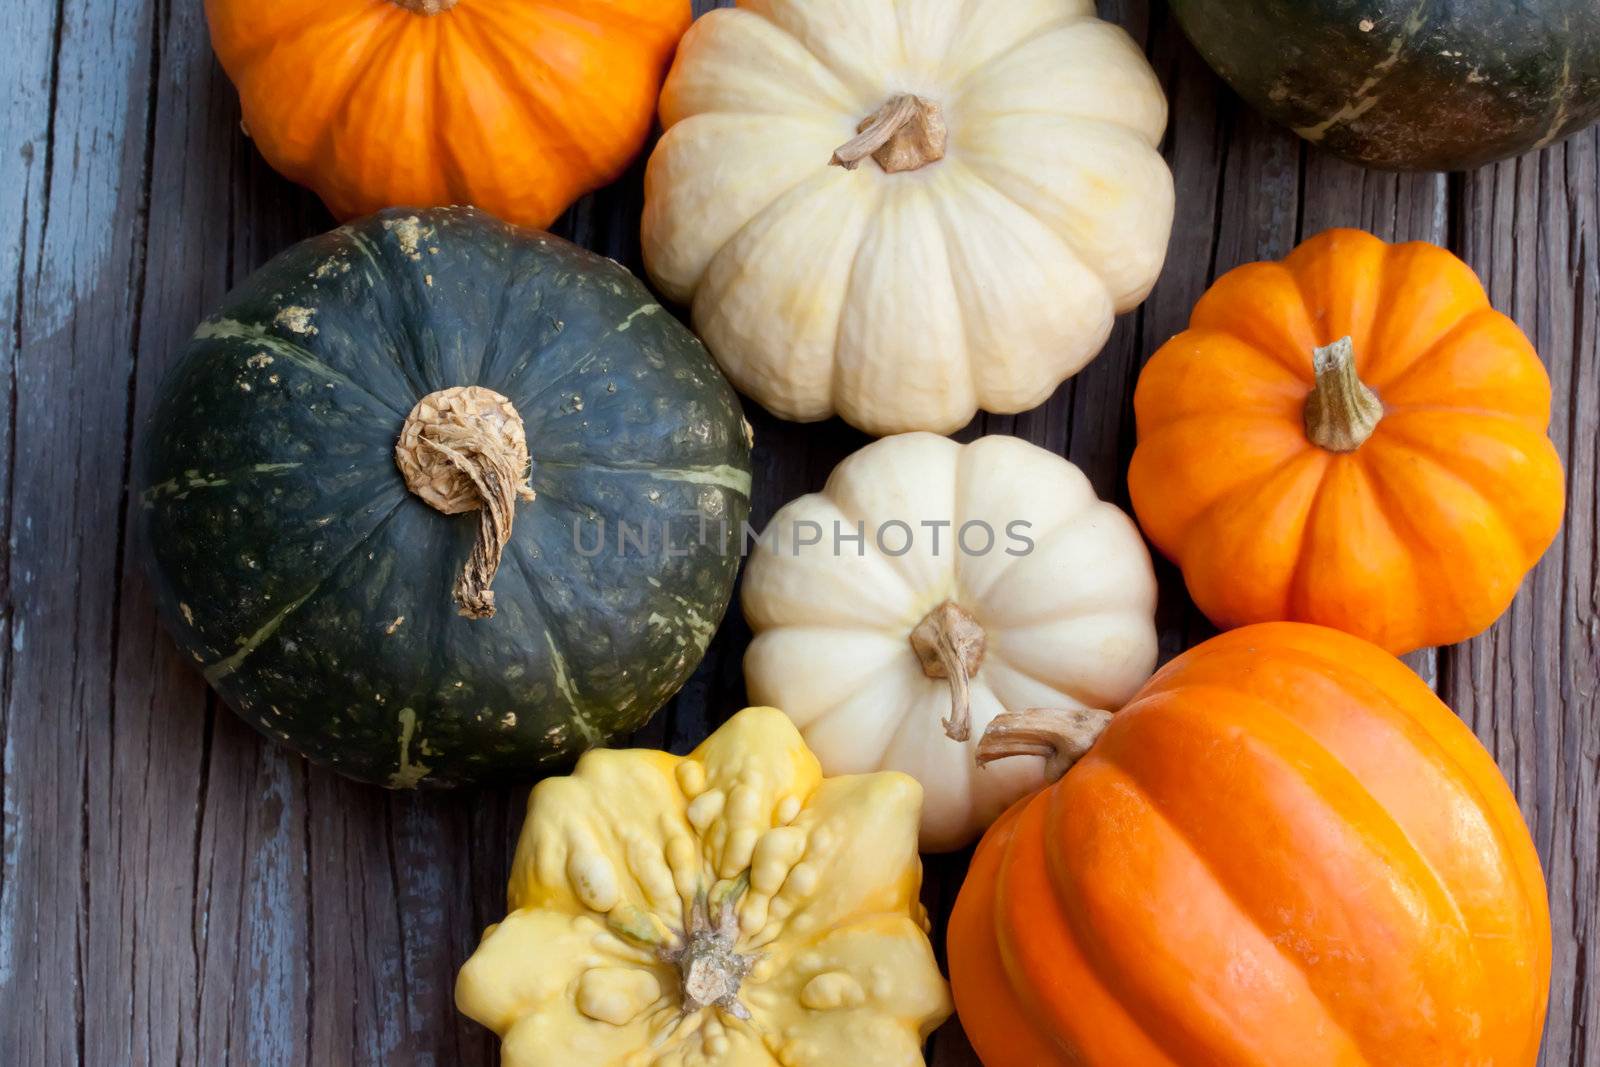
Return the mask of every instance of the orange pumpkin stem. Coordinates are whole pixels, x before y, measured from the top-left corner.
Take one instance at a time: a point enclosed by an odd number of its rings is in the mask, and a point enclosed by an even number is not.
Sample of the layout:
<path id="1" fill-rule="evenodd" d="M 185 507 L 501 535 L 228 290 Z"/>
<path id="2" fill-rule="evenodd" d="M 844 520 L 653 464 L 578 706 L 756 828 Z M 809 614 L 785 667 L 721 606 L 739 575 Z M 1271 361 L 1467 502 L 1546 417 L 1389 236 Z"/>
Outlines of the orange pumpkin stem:
<path id="1" fill-rule="evenodd" d="M 425 16 L 431 16 L 440 14 L 451 10 L 460 0 L 390 0 L 396 5 L 410 12 Z"/>
<path id="2" fill-rule="evenodd" d="M 430 394 L 417 403 L 404 424 L 395 452 L 396 461 L 411 492 L 447 516 L 477 510 L 481 515 L 475 545 L 453 592 L 462 616 L 474 619 L 492 618 L 496 612 L 492 584 L 513 525 L 516 502 L 536 499 L 528 480 L 530 461 L 522 419 L 508 399 L 492 390 L 474 386 L 450 388 Z"/>
<path id="3" fill-rule="evenodd" d="M 928 613 L 910 635 L 910 642 L 927 678 L 948 679 L 952 697 L 952 713 L 940 722 L 950 739 L 964 743 L 971 737 L 970 681 L 980 668 L 986 651 L 986 633 L 974 617 L 953 601 L 947 600 Z"/>
<path id="4" fill-rule="evenodd" d="M 910 94 L 901 94 L 892 98 L 858 126 L 858 135 L 835 151 L 829 164 L 853 171 L 870 155 L 887 174 L 916 170 L 942 159 L 946 152 L 948 136 L 941 107 L 935 103 Z"/>
<path id="5" fill-rule="evenodd" d="M 1305 410 L 1305 425 L 1307 437 L 1318 446 L 1332 452 L 1345 453 L 1356 451 L 1368 440 L 1384 416 L 1384 408 L 1378 396 L 1361 381 L 1356 372 L 1352 337 L 1346 337 L 1314 352 L 1316 383 L 1307 399 Z"/>
<path id="6" fill-rule="evenodd" d="M 1058 781 L 1090 750 L 1111 721 L 1111 713 L 1100 710 L 1031 709 L 1023 712 L 1008 712 L 995 717 L 980 740 L 976 760 L 980 768 L 999 760 L 1026 755 L 1044 757 L 1050 780 Z"/>

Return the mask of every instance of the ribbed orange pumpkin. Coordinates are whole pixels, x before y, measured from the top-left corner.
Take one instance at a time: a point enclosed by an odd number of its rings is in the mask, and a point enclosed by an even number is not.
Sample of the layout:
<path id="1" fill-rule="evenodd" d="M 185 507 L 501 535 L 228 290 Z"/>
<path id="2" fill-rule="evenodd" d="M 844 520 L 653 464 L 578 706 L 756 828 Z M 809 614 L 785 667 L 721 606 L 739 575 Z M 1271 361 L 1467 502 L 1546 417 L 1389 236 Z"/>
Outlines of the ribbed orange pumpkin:
<path id="1" fill-rule="evenodd" d="M 1360 231 L 1335 230 L 1309 240 L 1283 262 L 1249 264 L 1222 277 L 1197 305 L 1189 328 L 1158 351 L 1143 373 L 1135 396 L 1139 438 L 1129 477 L 1132 501 L 1148 538 L 1180 565 L 1197 606 L 1220 628 L 1273 620 L 1311 621 L 1363 636 L 1396 654 L 1473 637 L 1497 620 L 1559 529 L 1565 504 L 1561 462 L 1547 435 L 1551 398 L 1549 378 L 1527 338 L 1510 319 L 1492 309 L 1480 282 L 1465 262 L 1425 242 L 1393 246 Z"/>
<path id="2" fill-rule="evenodd" d="M 1055 785 L 1015 806 L 983 839 L 950 921 L 950 974 L 961 1019 L 986 1067 L 1185 1067 L 1220 1064 L 1268 1067 L 1530 1067 L 1536 1061 L 1548 991 L 1551 939 L 1543 877 L 1515 799 L 1478 741 L 1408 668 L 1371 644 L 1325 628 L 1283 622 L 1238 629 L 1194 649 L 1159 672 Z M 988 756 L 1044 752 L 1047 740 L 1019 727 L 1011 736 L 985 741 Z"/>
<path id="3" fill-rule="evenodd" d="M 266 159 L 284 175 L 314 189 L 341 220 L 391 206 L 475 205 L 514 223 L 544 228 L 581 195 L 616 178 L 639 151 L 649 133 L 660 85 L 678 40 L 691 22 L 690 0 L 205 0 L 215 50 L 241 95 L 245 125 Z"/>

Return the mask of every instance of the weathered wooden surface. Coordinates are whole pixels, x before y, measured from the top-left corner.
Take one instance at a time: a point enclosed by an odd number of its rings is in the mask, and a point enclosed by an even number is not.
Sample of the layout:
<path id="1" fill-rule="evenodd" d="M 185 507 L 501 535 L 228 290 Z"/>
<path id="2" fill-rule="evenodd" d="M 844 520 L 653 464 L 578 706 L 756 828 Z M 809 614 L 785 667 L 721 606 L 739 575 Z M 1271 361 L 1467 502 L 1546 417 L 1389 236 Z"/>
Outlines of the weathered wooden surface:
<path id="1" fill-rule="evenodd" d="M 523 792 L 408 797 L 352 786 L 264 743 L 217 703 L 156 628 L 146 588 L 127 555 L 129 442 L 169 361 L 206 307 L 273 252 L 329 224 L 315 200 L 269 173 L 238 130 L 236 100 L 212 60 L 195 0 L 11 0 L 0 82 L 0 321 L 5 324 L 0 483 L 0 795 L 0 1063 L 22 1066 L 491 1065 L 492 1041 L 451 1008 L 453 972 L 498 909 Z M 1218 273 L 1245 260 L 1286 253 L 1301 237 L 1338 223 L 1450 244 L 1484 275 L 1496 303 L 1532 332 L 1555 380 L 1554 437 L 1569 466 L 1569 525 L 1506 619 L 1478 641 L 1412 659 L 1493 750 L 1522 801 L 1548 872 L 1556 935 L 1555 974 L 1544 1064 L 1583 1067 L 1600 1062 L 1600 858 L 1600 564 L 1595 531 L 1600 522 L 1600 133 L 1590 132 L 1540 155 L 1463 176 L 1371 175 L 1320 156 L 1241 109 L 1184 42 L 1158 1 L 1118 0 L 1101 6 L 1146 44 L 1173 101 L 1167 152 L 1178 177 L 1179 209 L 1170 267 L 1147 306 L 1120 324 L 1105 354 L 1036 413 L 983 419 L 966 433 L 1012 432 L 1062 452 L 1087 469 L 1102 494 L 1126 503 L 1122 479 L 1134 438 L 1129 396 L 1142 359 L 1184 324 L 1191 304 Z M 791 427 L 751 412 L 758 431 L 757 518 L 808 489 L 863 439 L 840 426 Z M 742 703 L 739 659 L 748 634 L 733 617 L 690 687 L 639 738 L 683 750 Z M 562 231 L 637 267 L 638 170 L 572 211 Z M 1164 567 L 1164 651 L 1172 655 L 1209 631 Z M 927 900 L 939 923 L 953 900 L 965 858 L 931 859 Z M 954 1023 L 935 1037 L 933 1061 L 943 1067 L 976 1063 Z"/>

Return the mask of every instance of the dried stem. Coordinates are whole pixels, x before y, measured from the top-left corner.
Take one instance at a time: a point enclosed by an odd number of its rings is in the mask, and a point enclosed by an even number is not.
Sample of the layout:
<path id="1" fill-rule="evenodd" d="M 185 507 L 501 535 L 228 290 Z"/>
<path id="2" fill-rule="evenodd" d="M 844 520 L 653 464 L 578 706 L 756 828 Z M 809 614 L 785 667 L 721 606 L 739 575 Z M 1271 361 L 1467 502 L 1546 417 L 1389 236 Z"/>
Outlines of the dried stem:
<path id="1" fill-rule="evenodd" d="M 941 721 L 949 739 L 964 743 L 971 738 L 971 679 L 980 668 L 986 651 L 986 634 L 974 617 L 952 601 L 947 600 L 928 613 L 910 635 L 910 642 L 926 676 L 937 679 L 948 679 L 952 698 L 951 715 Z"/>
<path id="2" fill-rule="evenodd" d="M 1039 756 L 1046 760 L 1046 769 L 1052 781 L 1060 779 L 1090 750 L 1112 719 L 1111 713 L 1099 710 L 1033 709 L 1019 713 L 1009 712 L 995 717 L 980 740 L 976 760 L 980 767 L 996 761 L 1023 755 Z"/>
<path id="3" fill-rule="evenodd" d="M 941 107 L 937 104 L 910 94 L 900 94 L 892 98 L 858 126 L 858 135 L 835 151 L 830 164 L 853 171 L 870 155 L 887 174 L 919 169 L 943 158 L 947 149 L 948 136 Z"/>
<path id="4" fill-rule="evenodd" d="M 496 611 L 492 587 L 505 546 L 511 537 L 516 503 L 536 498 L 527 481 L 530 462 L 522 420 L 504 396 L 478 386 L 437 391 L 420 401 L 407 419 L 396 448 L 396 460 L 412 492 L 446 515 L 476 510 L 481 515 L 473 549 L 453 592 L 462 615 L 474 619 L 492 618 Z"/>
<path id="5" fill-rule="evenodd" d="M 1316 384 L 1307 399 L 1304 418 L 1307 436 L 1314 444 L 1332 452 L 1345 453 L 1356 451 L 1368 440 L 1384 416 L 1384 409 L 1380 400 L 1358 377 L 1355 366 L 1353 340 L 1348 337 L 1315 351 L 1314 358 Z"/>

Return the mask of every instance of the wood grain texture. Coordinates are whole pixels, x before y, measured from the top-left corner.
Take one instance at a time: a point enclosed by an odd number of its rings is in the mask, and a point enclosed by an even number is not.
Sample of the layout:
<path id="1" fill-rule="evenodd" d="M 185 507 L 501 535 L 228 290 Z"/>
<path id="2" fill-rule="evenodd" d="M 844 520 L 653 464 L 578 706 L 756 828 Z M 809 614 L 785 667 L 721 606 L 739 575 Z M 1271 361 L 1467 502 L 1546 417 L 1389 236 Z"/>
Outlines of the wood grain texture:
<path id="1" fill-rule="evenodd" d="M 127 555 L 129 445 L 171 360 L 206 308 L 276 251 L 331 224 L 316 200 L 270 173 L 238 128 L 237 101 L 211 56 L 203 20 L 193 0 L 12 0 L 0 127 L 0 316 L 6 329 L 0 405 L 0 813 L 0 1062 L 28 1067 L 387 1065 L 486 1067 L 496 1061 L 490 1035 L 453 1012 L 453 973 L 503 907 L 505 879 L 526 790 L 401 797 L 349 784 L 263 742 L 216 702 L 156 626 L 148 592 Z M 1037 412 L 979 419 L 960 436 L 1011 432 L 1073 458 L 1105 496 L 1127 505 L 1124 475 L 1134 441 L 1130 396 L 1142 361 L 1186 323 L 1191 305 L 1219 273 L 1337 224 L 1450 244 L 1484 276 L 1495 302 L 1532 333 L 1555 381 L 1554 438 L 1569 467 L 1568 527 L 1506 619 L 1481 639 L 1411 659 L 1484 739 L 1517 790 L 1547 868 L 1557 941 L 1545 1067 L 1589 1067 L 1600 1049 L 1600 583 L 1600 133 L 1468 176 L 1399 176 L 1364 172 L 1321 155 L 1244 110 L 1192 51 L 1160 2 L 1109 0 L 1101 8 L 1146 46 L 1173 103 L 1165 151 L 1178 179 L 1178 212 L 1169 267 L 1148 303 L 1119 322 L 1105 353 Z M 751 411 L 757 434 L 755 522 L 822 482 L 835 463 L 867 440 L 839 423 L 795 427 Z M 734 611 L 689 687 L 635 740 L 684 752 L 744 703 L 740 661 L 749 633 Z M 641 166 L 575 207 L 557 230 L 637 268 Z M 1168 658 L 1212 632 L 1163 563 L 1162 650 Z M 925 898 L 940 933 L 966 866 L 963 855 L 929 859 Z M 978 1063 L 953 1021 L 934 1037 L 930 1061 L 942 1067 Z"/>

